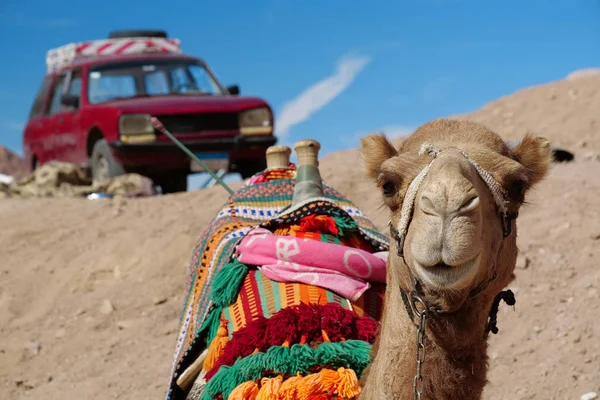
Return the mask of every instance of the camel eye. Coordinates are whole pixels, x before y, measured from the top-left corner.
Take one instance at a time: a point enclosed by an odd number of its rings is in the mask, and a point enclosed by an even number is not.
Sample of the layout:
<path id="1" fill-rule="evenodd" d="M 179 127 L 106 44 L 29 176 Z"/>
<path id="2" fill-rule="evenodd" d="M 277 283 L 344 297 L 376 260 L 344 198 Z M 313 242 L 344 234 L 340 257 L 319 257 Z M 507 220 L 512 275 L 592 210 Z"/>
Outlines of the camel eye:
<path id="1" fill-rule="evenodd" d="M 509 184 L 508 191 L 508 195 L 511 200 L 521 203 L 524 201 L 524 196 L 525 190 L 527 186 L 527 182 L 522 179 L 517 179 Z"/>
<path id="2" fill-rule="evenodd" d="M 388 196 L 393 196 L 396 192 L 397 190 L 396 185 L 389 181 L 383 183 L 382 188 L 384 195 L 390 197 Z"/>

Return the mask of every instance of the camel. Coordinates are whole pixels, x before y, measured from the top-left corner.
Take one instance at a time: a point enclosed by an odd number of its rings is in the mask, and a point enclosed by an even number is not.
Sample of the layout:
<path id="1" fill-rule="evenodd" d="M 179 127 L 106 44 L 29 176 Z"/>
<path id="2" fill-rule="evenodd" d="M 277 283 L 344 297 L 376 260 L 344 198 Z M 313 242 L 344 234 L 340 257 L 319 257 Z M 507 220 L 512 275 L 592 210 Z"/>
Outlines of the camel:
<path id="1" fill-rule="evenodd" d="M 167 400 L 360 399 L 480 399 L 486 382 L 488 332 L 497 333 L 496 314 L 500 301 L 515 304 L 511 292 L 502 290 L 513 280 L 517 253 L 516 219 L 527 192 L 546 176 L 551 158 L 551 147 L 546 139 L 527 136 L 518 144 L 509 147 L 499 136 L 480 124 L 438 118 L 420 127 L 396 149 L 381 133 L 362 138 L 361 149 L 367 175 L 378 187 L 383 205 L 391 211 L 389 239 L 377 231 L 368 218 L 340 193 L 322 182 L 318 167 L 318 141 L 297 142 L 298 167 L 289 164 L 290 148 L 278 145 L 267 150 L 267 171 L 250 179 L 223 207 L 197 246 L 193 259 Z M 271 239 L 280 244 L 276 267 L 252 260 L 254 245 L 266 252 Z M 313 254 L 325 254 L 309 260 L 311 253 L 295 252 L 289 243 L 316 248 Z M 351 254 L 368 261 L 368 270 L 360 270 L 360 263 L 348 265 Z M 302 273 L 295 254 L 308 256 Z M 336 278 L 327 282 L 322 268 L 330 269 Z M 312 281 L 316 267 L 321 278 Z"/>
<path id="2" fill-rule="evenodd" d="M 496 315 L 490 315 L 490 310 L 496 310 L 504 289 L 513 279 L 518 250 L 516 243 L 516 219 L 527 192 L 546 176 L 551 160 L 551 147 L 545 138 L 527 136 L 511 150 L 496 133 L 476 123 L 442 119 L 437 119 L 420 127 L 396 150 L 383 135 L 371 135 L 362 139 L 361 148 L 367 174 L 380 189 L 383 203 L 391 211 L 390 234 L 392 244 L 387 264 L 386 291 L 380 334 L 372 349 L 373 362 L 364 373 L 361 400 L 376 399 L 480 399 L 486 382 L 487 366 L 487 331 L 492 330 Z"/>

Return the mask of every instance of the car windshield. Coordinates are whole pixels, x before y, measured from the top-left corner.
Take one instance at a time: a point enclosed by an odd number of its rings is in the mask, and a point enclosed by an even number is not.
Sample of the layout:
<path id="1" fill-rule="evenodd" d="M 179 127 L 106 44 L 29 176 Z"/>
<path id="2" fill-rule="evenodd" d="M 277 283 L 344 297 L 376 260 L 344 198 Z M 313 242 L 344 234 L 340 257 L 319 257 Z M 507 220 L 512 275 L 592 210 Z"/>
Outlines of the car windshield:
<path id="1" fill-rule="evenodd" d="M 118 99 L 137 97 L 168 95 L 223 95 L 223 90 L 214 77 L 202 64 L 192 60 L 146 60 L 140 61 L 103 65 L 90 69 L 88 79 L 88 101 L 93 104 Z"/>

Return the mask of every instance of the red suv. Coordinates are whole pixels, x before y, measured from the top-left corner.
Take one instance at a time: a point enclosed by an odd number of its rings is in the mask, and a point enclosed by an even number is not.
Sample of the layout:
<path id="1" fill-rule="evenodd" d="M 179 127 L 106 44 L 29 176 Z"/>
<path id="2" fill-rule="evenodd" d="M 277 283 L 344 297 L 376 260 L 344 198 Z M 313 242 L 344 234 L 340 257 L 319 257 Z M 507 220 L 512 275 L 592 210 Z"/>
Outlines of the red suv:
<path id="1" fill-rule="evenodd" d="M 273 133 L 274 120 L 271 107 L 261 98 L 239 96 L 239 86 L 223 87 L 207 64 L 198 58 L 181 55 L 178 39 L 169 39 L 160 31 L 113 32 L 108 39 L 68 45 L 48 52 L 48 70 L 33 104 L 24 133 L 24 155 L 30 170 L 52 159 L 78 164 L 86 168 L 94 179 L 112 177 L 128 172 L 135 172 L 149 177 L 167 193 L 187 190 L 187 174 L 202 171 L 170 139 L 153 128 L 149 118 L 156 116 L 172 134 L 212 168 L 239 173 L 245 178 L 265 168 L 265 150 L 277 141 Z"/>

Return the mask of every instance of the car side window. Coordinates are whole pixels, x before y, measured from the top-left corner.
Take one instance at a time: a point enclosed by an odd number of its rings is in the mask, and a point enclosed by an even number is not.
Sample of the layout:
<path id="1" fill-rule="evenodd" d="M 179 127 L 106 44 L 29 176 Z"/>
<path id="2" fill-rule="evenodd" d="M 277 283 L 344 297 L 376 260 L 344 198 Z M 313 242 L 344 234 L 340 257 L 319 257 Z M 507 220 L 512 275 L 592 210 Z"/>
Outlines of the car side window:
<path id="1" fill-rule="evenodd" d="M 75 70 L 72 72 L 70 84 L 68 89 L 67 94 L 80 98 L 81 97 L 82 77 L 82 71 L 80 70 Z"/>
<path id="2" fill-rule="evenodd" d="M 35 118 L 39 116 L 43 113 L 44 105 L 52 80 L 50 76 L 46 76 L 43 81 L 33 103 L 29 116 L 29 120 Z"/>
<path id="3" fill-rule="evenodd" d="M 64 87 L 65 79 L 65 75 L 63 74 L 56 79 L 54 86 L 52 90 L 52 95 L 50 103 L 46 113 L 48 115 L 53 115 L 61 112 L 61 103 Z"/>
<path id="4" fill-rule="evenodd" d="M 66 94 L 70 96 L 76 97 L 80 102 L 81 100 L 82 78 L 82 72 L 83 71 L 79 70 L 72 71 L 68 89 L 67 88 Z M 67 108 L 72 109 L 74 110 L 74 108 L 70 107 Z M 63 108 L 66 108 L 64 105 Z"/>

